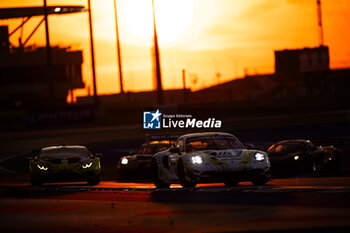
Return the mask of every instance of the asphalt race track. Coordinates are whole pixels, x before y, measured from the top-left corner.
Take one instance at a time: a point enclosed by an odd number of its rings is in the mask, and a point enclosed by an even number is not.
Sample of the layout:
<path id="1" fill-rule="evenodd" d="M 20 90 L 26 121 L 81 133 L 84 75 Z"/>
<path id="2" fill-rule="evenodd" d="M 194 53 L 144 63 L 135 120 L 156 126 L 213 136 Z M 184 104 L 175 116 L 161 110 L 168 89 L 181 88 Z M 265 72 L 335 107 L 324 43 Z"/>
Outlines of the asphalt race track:
<path id="1" fill-rule="evenodd" d="M 288 232 L 349 232 L 350 224 L 348 220 L 350 216 L 350 177 L 334 177 L 332 178 L 300 178 L 276 179 L 263 186 L 254 186 L 247 182 L 241 182 L 237 187 L 226 187 L 222 184 L 201 184 L 194 188 L 183 188 L 179 185 L 174 185 L 169 189 L 156 189 L 151 183 L 130 183 L 102 182 L 96 186 L 90 186 L 83 183 L 68 183 L 48 184 L 38 187 L 31 186 L 27 183 L 2 183 L 0 191 L 1 195 L 0 207 L 1 232 L 74 232 L 82 230 L 89 232 L 256 232 Z"/>
<path id="2" fill-rule="evenodd" d="M 236 136 L 246 142 L 270 144 L 282 138 L 312 138 L 319 139 L 330 138 L 335 146 L 340 146 L 343 151 L 343 163 L 339 173 L 296 174 L 275 178 L 263 186 L 255 186 L 248 182 L 242 182 L 236 187 L 225 187 L 223 183 L 207 184 L 200 184 L 193 188 L 183 188 L 179 185 L 172 185 L 170 189 L 156 189 L 150 181 L 140 181 L 116 182 L 116 165 L 120 157 L 136 150 L 144 141 L 144 134 L 138 130 L 140 126 L 93 128 L 65 130 L 23 132 L 19 133 L 0 134 L 0 232 L 51 232 L 75 232 L 228 232 L 283 232 L 287 233 L 302 232 L 350 232 L 350 166 L 348 130 L 335 124 L 327 125 L 291 127 L 287 128 L 249 129 L 238 131 Z M 31 150 L 45 146 L 62 144 L 85 144 L 93 153 L 102 152 L 102 181 L 99 185 L 91 186 L 83 182 L 77 183 L 48 183 L 41 186 L 31 186 L 29 182 L 27 157 L 32 155 Z M 256 122 L 253 118 L 247 125 Z"/>

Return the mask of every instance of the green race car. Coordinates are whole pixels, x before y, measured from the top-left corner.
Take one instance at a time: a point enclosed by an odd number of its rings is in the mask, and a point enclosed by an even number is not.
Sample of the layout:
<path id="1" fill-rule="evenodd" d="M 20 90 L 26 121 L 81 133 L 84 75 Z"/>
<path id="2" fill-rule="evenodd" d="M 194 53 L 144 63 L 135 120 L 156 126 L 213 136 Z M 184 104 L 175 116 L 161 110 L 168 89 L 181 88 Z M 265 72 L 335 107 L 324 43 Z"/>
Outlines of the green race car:
<path id="1" fill-rule="evenodd" d="M 92 155 L 86 147 L 82 146 L 50 146 L 42 149 L 38 155 L 29 160 L 30 181 L 32 185 L 40 185 L 45 182 L 53 182 L 76 181 L 87 181 L 88 184 L 95 185 L 100 182 L 101 168 L 99 154 Z"/>

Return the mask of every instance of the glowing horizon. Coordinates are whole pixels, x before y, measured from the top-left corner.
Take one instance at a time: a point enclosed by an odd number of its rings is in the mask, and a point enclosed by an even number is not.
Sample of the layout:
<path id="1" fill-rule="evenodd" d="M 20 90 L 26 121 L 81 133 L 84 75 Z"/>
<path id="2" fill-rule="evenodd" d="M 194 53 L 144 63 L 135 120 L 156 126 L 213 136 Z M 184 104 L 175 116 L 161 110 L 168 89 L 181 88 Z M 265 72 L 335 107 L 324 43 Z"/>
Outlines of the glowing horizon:
<path id="1" fill-rule="evenodd" d="M 186 69 L 188 86 L 194 90 L 243 76 L 246 68 L 250 74 L 274 72 L 274 62 L 273 51 L 277 50 L 318 46 L 316 0 L 288 0 L 284 1 L 252 0 L 248 2 L 225 0 L 166 0 L 156 1 L 157 27 L 160 45 L 163 85 L 165 89 L 182 87 L 182 69 Z M 151 9 L 151 0 L 117 0 L 125 90 L 132 91 L 151 90 L 153 86 L 151 55 L 152 40 Z M 98 94 L 119 93 L 119 87 L 115 43 L 115 28 L 113 0 L 92 1 Z M 350 66 L 349 32 L 341 29 L 349 28 L 350 1 L 338 0 L 336 2 L 322 1 L 325 44 L 330 47 L 331 68 L 346 67 Z M 90 61 L 88 21 L 86 12 L 62 16 L 49 16 L 51 45 L 70 46 L 74 49 L 82 49 L 84 53 L 83 76 L 87 86 L 92 86 Z M 2 0 L 0 7 L 41 6 L 42 0 Z M 42 25 L 28 44 L 43 45 L 45 41 L 44 30 Z M 20 23 L 22 19 L 0 20 L 0 24 L 8 24 L 11 32 Z M 24 38 L 28 35 L 40 18 L 36 17 L 25 27 Z M 48 5 L 68 5 L 73 3 L 67 0 L 48 0 Z M 77 95 L 86 95 L 87 89 L 76 91 Z M 74 4 L 86 6 L 86 1 L 75 1 Z M 10 41 L 17 46 L 18 34 Z"/>

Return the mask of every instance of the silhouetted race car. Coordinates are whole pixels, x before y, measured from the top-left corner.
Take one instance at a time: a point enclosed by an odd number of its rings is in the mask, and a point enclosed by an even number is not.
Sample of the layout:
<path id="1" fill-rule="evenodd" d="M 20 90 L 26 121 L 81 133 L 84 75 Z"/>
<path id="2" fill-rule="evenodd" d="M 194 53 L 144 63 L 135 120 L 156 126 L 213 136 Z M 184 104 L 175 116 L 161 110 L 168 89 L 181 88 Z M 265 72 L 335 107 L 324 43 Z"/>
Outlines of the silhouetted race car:
<path id="1" fill-rule="evenodd" d="M 99 155 L 93 156 L 85 146 L 52 146 L 41 149 L 40 153 L 32 158 L 31 157 L 29 163 L 30 179 L 31 185 L 40 185 L 46 182 L 82 181 L 87 181 L 89 184 L 94 185 L 98 184 L 100 180 L 101 169 Z"/>
<path id="2" fill-rule="evenodd" d="M 127 156 L 121 157 L 118 163 L 117 168 L 117 180 L 126 180 L 135 178 L 146 179 L 151 179 L 151 166 L 152 156 L 156 153 L 166 150 L 170 147 L 173 137 L 167 136 L 154 136 L 150 138 L 146 138 L 147 143 L 144 143 L 138 150 L 135 154 Z"/>
<path id="3" fill-rule="evenodd" d="M 327 169 L 330 171 L 336 171 L 339 169 L 341 161 L 341 151 L 333 146 L 315 146 L 311 141 L 307 140 L 302 140 L 284 140 L 272 145 L 267 151 L 271 164 L 272 171 L 278 173 L 282 173 L 292 171 L 298 171 L 311 172 L 318 171 L 323 169 Z"/>
<path id="4" fill-rule="evenodd" d="M 218 182 L 224 182 L 227 186 L 236 185 L 241 181 L 251 181 L 256 185 L 263 185 L 270 179 L 270 175 L 269 171 L 270 165 L 266 152 L 254 150 L 245 149 L 244 145 L 235 137 L 231 134 L 219 132 L 208 132 L 206 133 L 196 133 L 183 135 L 176 140 L 174 146 L 163 152 L 155 154 L 152 159 L 152 167 L 154 183 L 158 188 L 164 187 L 168 187 L 173 183 L 179 183 L 184 187 L 195 187 L 197 183 Z"/>

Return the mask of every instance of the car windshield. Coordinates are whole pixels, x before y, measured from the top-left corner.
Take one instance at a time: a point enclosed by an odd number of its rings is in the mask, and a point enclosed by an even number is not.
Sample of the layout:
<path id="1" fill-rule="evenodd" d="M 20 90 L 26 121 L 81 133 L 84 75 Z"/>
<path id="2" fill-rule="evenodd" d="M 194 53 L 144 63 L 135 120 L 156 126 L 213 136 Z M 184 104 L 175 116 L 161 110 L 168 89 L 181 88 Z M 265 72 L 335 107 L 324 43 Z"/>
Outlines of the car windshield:
<path id="1" fill-rule="evenodd" d="M 90 158 L 91 156 L 90 152 L 87 149 L 83 148 L 56 148 L 58 149 L 53 149 L 43 150 L 41 151 L 38 157 L 41 159 L 58 159 L 74 157 L 85 158 Z"/>
<path id="2" fill-rule="evenodd" d="M 169 145 L 165 144 L 155 144 L 157 145 L 152 144 L 154 145 L 149 145 L 141 147 L 138 151 L 137 154 L 154 154 L 165 150 L 169 148 L 170 147 L 170 143 Z"/>
<path id="3" fill-rule="evenodd" d="M 170 146 L 171 145 L 155 145 L 157 146 L 153 147 L 153 154 L 163 151 L 167 150 Z"/>
<path id="4" fill-rule="evenodd" d="M 216 135 L 214 136 L 196 137 L 187 139 L 186 146 L 186 151 L 189 152 L 205 150 L 215 150 L 236 149 L 244 149 L 244 147 L 242 143 L 234 137 Z"/>
<path id="5" fill-rule="evenodd" d="M 306 144 L 302 143 L 292 143 L 288 144 L 281 144 L 277 146 L 276 146 L 274 151 L 276 152 L 291 153 L 306 150 Z"/>

